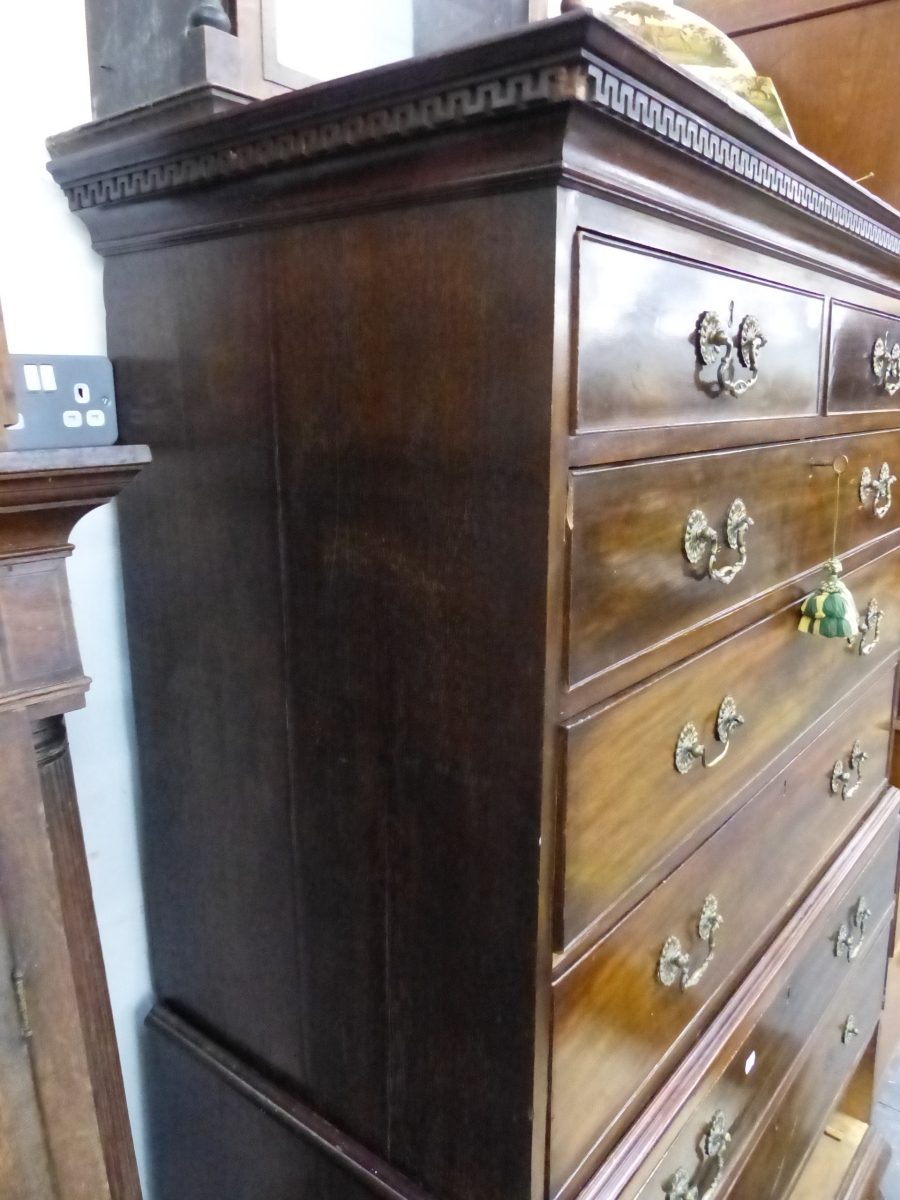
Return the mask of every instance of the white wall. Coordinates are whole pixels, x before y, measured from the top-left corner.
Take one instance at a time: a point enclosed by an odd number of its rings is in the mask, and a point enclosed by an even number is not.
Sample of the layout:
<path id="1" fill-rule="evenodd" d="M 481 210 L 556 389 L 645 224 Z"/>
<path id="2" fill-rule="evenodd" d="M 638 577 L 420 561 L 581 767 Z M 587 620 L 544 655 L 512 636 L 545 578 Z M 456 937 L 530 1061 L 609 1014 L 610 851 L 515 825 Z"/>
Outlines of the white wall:
<path id="1" fill-rule="evenodd" d="M 105 354 L 105 317 L 102 294 L 102 262 L 92 251 L 83 224 L 69 213 L 63 196 L 46 171 L 45 137 L 91 119 L 84 8 L 80 0 L 0 0 L 0 146 L 5 176 L 0 193 L 0 296 L 11 353 Z M 84 709 L 67 717 L 80 809 L 138 1159 L 146 1187 L 143 1111 L 139 1065 L 139 1028 L 149 1004 L 150 989 L 135 819 L 136 792 L 134 742 L 114 507 L 104 506 L 79 522 L 72 537 L 77 549 L 68 570 L 85 672 L 94 680 Z"/>

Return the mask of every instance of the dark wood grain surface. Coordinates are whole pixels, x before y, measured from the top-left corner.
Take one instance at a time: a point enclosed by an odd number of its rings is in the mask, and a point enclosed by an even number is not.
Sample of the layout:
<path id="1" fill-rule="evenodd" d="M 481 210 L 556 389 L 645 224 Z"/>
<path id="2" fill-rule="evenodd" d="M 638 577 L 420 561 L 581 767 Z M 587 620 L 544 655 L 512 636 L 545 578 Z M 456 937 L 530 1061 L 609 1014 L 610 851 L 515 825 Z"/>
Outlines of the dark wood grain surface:
<path id="1" fill-rule="evenodd" d="M 153 443 L 157 462 L 122 503 L 126 593 L 142 767 L 148 898 L 155 990 L 166 1009 L 416 1187 L 447 1200 L 544 1200 L 547 1193 L 554 896 L 566 863 L 555 842 L 565 835 L 585 907 L 572 924 L 600 937 L 857 698 L 896 652 L 893 567 L 872 560 L 897 544 L 897 531 L 846 557 L 860 601 L 887 580 L 882 644 L 869 659 L 797 633 L 795 603 L 815 580 L 791 573 L 795 550 L 760 535 L 769 580 L 726 607 L 665 625 L 640 590 L 650 647 L 693 625 L 668 659 L 652 654 L 604 691 L 568 691 L 564 656 L 568 467 L 659 459 L 899 427 L 896 413 L 825 415 L 826 300 L 900 314 L 900 217 L 789 141 L 777 138 L 604 23 L 579 14 L 488 44 L 309 89 L 223 118 L 127 138 L 112 125 L 55 140 L 52 167 L 106 258 L 109 335 L 124 435 Z M 163 1200 L 311 1192 L 320 1200 L 354 1198 L 360 1185 L 333 1161 L 317 1173 L 309 1147 L 266 1132 L 247 1098 L 173 1042 L 156 1058 L 154 1091 Z M 620 428 L 571 436 L 578 370 L 578 232 L 636 248 L 638 258 L 692 279 L 673 334 L 655 291 L 644 291 L 632 316 L 647 354 L 611 340 L 590 369 L 621 375 L 688 354 L 688 395 L 646 386 L 625 410 L 610 390 Z M 716 399 L 694 390 L 693 305 L 727 305 L 739 291 L 774 321 L 759 407 L 689 426 Z M 595 1187 L 623 1189 L 734 1032 L 716 1016 L 681 1065 L 620 1133 Z M 748 717 L 722 767 L 680 778 L 671 762 L 680 725 L 695 720 L 707 739 L 726 688 Z M 792 942 L 757 947 L 763 977 L 734 978 L 722 1014 L 748 1013 L 803 940 L 793 924 Z M 826 524 L 819 500 L 792 528 L 818 548 Z M 672 415 L 642 429 L 641 402 Z M 557 791 L 564 752 L 569 752 L 567 796 Z M 237 1149 L 258 1137 L 264 1163 Z M 759 513 L 784 511 L 761 489 Z"/>
<path id="2" fill-rule="evenodd" d="M 141 1193 L 123 1084 L 120 1059 L 95 912 L 64 718 L 60 715 L 39 719 L 31 727 L 46 827 L 53 858 L 56 885 L 62 898 L 61 909 L 104 1162 L 112 1200 L 140 1200 Z"/>
<path id="3" fill-rule="evenodd" d="M 154 443 L 154 477 L 122 503 L 127 605 L 148 808 L 145 830 L 155 982 L 159 993 L 294 1081 L 324 1114 L 446 1196 L 520 1195 L 529 1189 L 535 1104 L 537 895 L 520 881 L 538 876 L 541 826 L 553 777 L 541 768 L 554 725 L 545 707 L 550 346 L 539 337 L 552 312 L 555 193 L 530 192 L 286 232 L 270 244 L 268 299 L 255 237 L 223 256 L 220 242 L 169 250 L 137 277 L 129 258 L 110 261 L 111 340 L 126 436 Z M 163 303 L 177 286 L 180 308 Z M 497 476 L 500 448 L 510 466 Z"/>
<path id="4" fill-rule="evenodd" d="M 32 1068 L 29 1038 L 23 1036 L 21 999 L 16 993 L 17 964 L 4 923 L 0 921 L 0 1074 L 3 1103 L 0 1107 L 0 1193 L 19 1200 L 46 1200 L 54 1195 L 53 1169 L 46 1140 L 39 1097 Z"/>
<path id="5" fill-rule="evenodd" d="M 155 1185 L 161 1195 L 193 1200 L 221 1200 L 221 1196 L 237 1196 L 251 1200 L 295 1200 L 299 1197 L 334 1197 L 343 1200 L 371 1200 L 372 1193 L 269 1116 L 262 1108 L 233 1090 L 177 1045 L 151 1029 L 148 1033 L 146 1056 L 149 1104 L 155 1117 L 150 1130 L 155 1144 Z"/>
<path id="6" fill-rule="evenodd" d="M 874 371 L 873 352 L 879 338 L 885 345 L 885 355 L 889 356 L 894 345 L 900 343 L 900 325 L 895 316 L 841 304 L 832 303 L 831 344 L 827 408 L 829 412 L 844 412 L 899 409 L 900 399 L 896 385 L 900 379 L 894 380 L 888 372 L 887 387 L 883 376 L 879 377 Z"/>
<path id="7" fill-rule="evenodd" d="M 865 954 L 853 964 L 852 972 L 833 990 L 823 989 L 813 973 L 791 979 L 752 1037 L 696 1112 L 696 1122 L 677 1140 L 642 1193 L 644 1200 L 656 1195 L 678 1166 L 693 1170 L 697 1163 L 696 1143 L 718 1110 L 723 1113 L 732 1139 L 725 1152 L 721 1183 L 723 1196 L 758 1196 L 757 1187 L 775 1200 L 788 1195 L 829 1114 L 877 1027 L 889 941 L 888 922 L 882 922 Z M 845 1043 L 842 1038 L 844 1021 L 851 1015 L 859 1032 Z M 749 1073 L 746 1069 L 750 1053 L 757 1055 Z"/>
<path id="8" fill-rule="evenodd" d="M 300 952 L 308 1004 L 310 1058 L 318 1103 L 415 1177 L 445 1196 L 524 1196 L 531 1186 L 531 1139 L 544 1140 L 534 1092 L 544 1086 L 536 1041 L 538 893 L 522 881 L 538 879 L 542 825 L 552 783 L 541 766 L 553 734 L 545 694 L 551 419 L 549 326 L 553 301 L 554 192 L 529 191 L 285 231 L 272 240 L 271 262 L 277 265 L 273 317 L 284 529 L 295 830 L 300 909 Z M 366 1080 L 348 1095 L 344 1079 Z M 318 919 L 327 894 L 331 917 Z"/>
<path id="9" fill-rule="evenodd" d="M 115 361 L 117 394 L 129 397 L 119 416 L 125 439 L 153 443 L 155 462 L 119 506 L 132 675 L 146 805 L 142 816 L 155 989 L 306 1085 L 305 1046 L 297 957 L 285 680 L 285 650 L 275 454 L 267 332 L 267 298 L 260 240 L 251 238 L 234 245 L 211 243 L 146 257 L 137 276 L 128 260 L 111 260 L 106 278 L 110 348 Z"/>
<path id="10" fill-rule="evenodd" d="M 430 1200 L 429 1196 L 387 1162 L 328 1121 L 280 1084 L 210 1037 L 167 1005 L 157 1003 L 148 1016 L 146 1024 L 149 1030 L 185 1051 L 204 1069 L 308 1145 L 381 1200 Z M 307 1158 L 302 1152 L 296 1156 L 300 1162 Z"/>
<path id="11" fill-rule="evenodd" d="M 895 0 L 882 0 L 878 3 L 839 5 L 831 12 L 815 12 L 815 5 L 800 5 L 801 13 L 809 10 L 809 18 L 783 23 L 790 10 L 771 13 L 772 23 L 739 36 L 738 43 L 759 71 L 773 78 L 799 141 L 896 208 L 900 203 L 900 168 L 892 148 L 896 121 L 896 103 L 890 63 L 900 28 L 900 4 Z M 832 82 L 826 99 L 816 82 L 827 76 Z"/>
<path id="12" fill-rule="evenodd" d="M 566 970 L 554 987 L 553 1140 L 557 1173 L 603 1133 L 623 1124 L 623 1114 L 637 1109 L 708 1020 L 789 911 L 809 887 L 819 871 L 883 791 L 888 737 L 885 715 L 890 709 L 895 673 L 890 667 L 857 703 L 729 821 L 587 955 Z M 690 954 L 692 971 L 703 963 L 705 950 L 697 935 L 697 921 L 707 895 L 715 895 L 724 924 L 716 935 L 714 958 L 698 983 L 689 989 L 663 988 L 656 975 L 663 943 L 674 934 Z M 839 757 L 845 761 L 857 737 L 873 750 L 864 783 L 852 799 L 844 801 L 830 792 L 831 771 Z M 888 869 L 870 898 L 889 907 L 894 878 Z"/>
<path id="13" fill-rule="evenodd" d="M 866 680 L 874 665 L 895 652 L 900 631 L 900 602 L 896 582 L 900 559 L 896 552 L 846 577 L 864 609 L 869 597 L 876 596 L 885 612 L 882 636 L 871 655 L 862 657 L 842 640 L 797 635 L 798 610 L 794 605 L 592 714 L 569 722 L 565 735 L 564 808 L 561 813 L 560 879 L 563 922 L 556 945 L 563 948 L 590 926 L 598 932 L 621 910 L 626 897 L 636 901 L 734 809 L 735 798 L 754 778 L 761 783 L 776 770 L 779 757 L 791 746 L 802 745 L 811 726 L 831 709 L 835 700 Z M 712 759 L 723 748 L 714 734 L 718 710 L 725 696 L 732 696 L 746 722 L 734 732 L 726 757 L 709 770 L 697 764 L 683 776 L 675 770 L 675 746 L 683 726 L 693 722 Z"/>
<path id="14" fill-rule="evenodd" d="M 578 1194 L 582 1200 L 633 1200 L 659 1166 L 659 1161 L 690 1124 L 692 1138 L 696 1138 L 696 1110 L 737 1056 L 745 1062 L 753 1046 L 752 1038 L 760 1019 L 777 999 L 814 944 L 832 932 L 835 914 L 848 890 L 848 881 L 859 877 L 896 829 L 897 796 L 891 792 L 845 847 L 785 925 L 781 933 L 676 1070 L 661 1087 Z"/>
<path id="15" fill-rule="evenodd" d="M 813 414 L 817 411 L 820 349 L 824 312 L 822 297 L 791 292 L 762 282 L 718 272 L 703 263 L 679 262 L 582 235 L 578 246 L 578 349 L 576 430 L 581 431 L 613 427 L 666 425 L 768 416 Z M 742 319 L 756 317 L 766 344 L 759 353 L 759 376 L 742 396 L 733 396 L 719 384 L 718 362 L 705 365 L 699 357 L 696 333 L 701 316 L 715 311 L 727 336 L 737 338 Z M 750 372 L 733 353 L 733 380 L 746 383 L 753 378 Z M 715 247 L 710 246 L 708 258 L 715 262 Z"/>
<path id="16" fill-rule="evenodd" d="M 81 1200 L 85 1195 L 110 1200 L 114 1195 L 107 1173 L 85 1042 L 83 1037 L 76 984 L 62 912 L 65 896 L 58 887 L 52 847 L 43 808 L 30 724 L 25 714 L 6 714 L 0 722 L 0 749 L 4 764 L 0 802 L 0 900 L 4 906 L 32 1032 L 31 1063 L 58 1200 Z"/>
<path id="17" fill-rule="evenodd" d="M 860 964 L 861 972 L 841 988 L 816 1029 L 799 1063 L 796 1075 L 769 1120 L 744 1168 L 725 1193 L 736 1200 L 759 1196 L 759 1188 L 767 1188 L 774 1200 L 788 1196 L 840 1096 L 875 1033 L 880 1016 L 890 930 L 885 928 L 876 943 Z M 843 1033 L 847 1019 L 851 1018 L 859 1033 L 845 1041 Z M 773 1181 L 772 1165 L 778 1163 L 778 1173 Z"/>
<path id="18" fill-rule="evenodd" d="M 892 504 L 881 519 L 874 514 L 872 498 L 860 499 L 860 476 L 865 467 L 876 477 L 884 460 L 900 465 L 900 433 L 881 433 L 720 453 L 664 459 L 615 468 L 575 471 L 572 476 L 570 555 L 569 686 L 574 688 L 593 676 L 666 641 L 664 656 L 670 663 L 680 657 L 687 634 L 697 649 L 696 626 L 707 624 L 709 642 L 721 634 L 715 618 L 808 572 L 831 556 L 835 529 L 836 478 L 830 463 L 841 454 L 850 464 L 842 476 L 837 541 L 838 554 L 887 534 L 900 523 L 900 503 Z M 754 525 L 746 532 L 747 565 L 727 583 L 708 577 L 709 543 L 699 563 L 690 563 L 683 547 L 689 513 L 700 508 L 718 540 L 716 569 L 736 564 L 740 556 L 726 542 L 726 518 L 734 500 L 741 498 Z"/>
<path id="19" fill-rule="evenodd" d="M 886 2 L 883 0 L 691 0 L 684 7 L 711 20 L 718 28 L 736 38 L 744 34 L 773 26 L 782 26 L 831 13 L 862 8 Z"/>
<path id="20" fill-rule="evenodd" d="M 793 907 L 816 875 L 818 864 L 831 854 L 858 820 L 834 810 L 828 823 L 815 819 L 827 793 L 834 749 L 820 749 L 827 763 L 818 764 L 819 797 L 808 796 L 801 815 L 802 777 L 811 766 L 808 753 L 728 823 L 610 934 L 594 951 L 568 970 L 555 985 L 551 1168 L 560 1184 L 596 1143 L 610 1143 L 694 1039 L 779 924 L 781 914 Z M 697 935 L 697 921 L 706 896 L 715 895 L 722 919 L 713 960 L 697 984 L 683 992 L 678 984 L 665 988 L 656 976 L 659 957 L 666 939 L 674 934 L 690 955 L 692 971 L 703 963 L 705 950 Z M 877 919 L 892 906 L 897 847 L 894 843 L 859 885 Z M 816 987 L 841 978 L 840 966 L 831 962 L 832 945 L 814 970 Z M 821 841 L 805 827 L 822 822 Z"/>
<path id="21" fill-rule="evenodd" d="M 63 560 L 73 551 L 68 536 L 79 517 L 114 496 L 150 457 L 145 447 L 59 453 L 0 454 L 0 899 L 3 956 L 0 1031 L 3 1059 L 0 1086 L 2 1193 L 18 1200 L 141 1200 L 139 1184 L 103 964 L 61 713 L 82 706 L 89 680 L 82 674 Z"/>

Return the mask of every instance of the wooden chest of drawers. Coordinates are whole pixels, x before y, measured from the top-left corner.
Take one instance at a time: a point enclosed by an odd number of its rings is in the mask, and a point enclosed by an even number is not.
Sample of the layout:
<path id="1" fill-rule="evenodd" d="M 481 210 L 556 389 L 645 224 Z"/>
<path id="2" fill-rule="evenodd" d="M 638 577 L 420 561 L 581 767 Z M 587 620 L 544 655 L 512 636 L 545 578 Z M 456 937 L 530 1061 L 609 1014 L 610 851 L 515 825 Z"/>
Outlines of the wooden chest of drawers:
<path id="1" fill-rule="evenodd" d="M 109 335 L 125 438 L 152 444 L 154 462 L 121 502 L 126 588 L 143 779 L 148 907 L 158 1002 L 152 1014 L 152 1106 L 160 1200 L 352 1200 L 367 1195 L 418 1200 L 702 1200 L 709 1194 L 782 1200 L 851 1078 L 860 1091 L 876 1035 L 893 914 L 900 828 L 900 768 L 892 764 L 900 631 L 900 500 L 890 496 L 900 441 L 900 215 L 594 18 L 580 14 L 462 52 L 378 70 L 161 134 L 117 121 L 57 138 L 51 168 L 105 256 Z M 836 549 L 864 621 L 852 641 L 800 633 L 800 609 Z M 846 459 L 835 532 L 836 459 Z"/>

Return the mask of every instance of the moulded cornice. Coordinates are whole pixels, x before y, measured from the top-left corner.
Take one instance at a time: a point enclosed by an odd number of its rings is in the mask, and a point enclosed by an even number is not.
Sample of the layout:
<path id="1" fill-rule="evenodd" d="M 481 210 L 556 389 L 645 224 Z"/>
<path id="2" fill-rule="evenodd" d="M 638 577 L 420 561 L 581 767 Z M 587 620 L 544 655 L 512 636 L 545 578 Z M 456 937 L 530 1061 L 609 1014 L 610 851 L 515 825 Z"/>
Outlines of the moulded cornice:
<path id="1" fill-rule="evenodd" d="M 127 117 L 50 139 L 51 170 L 75 211 L 166 195 L 350 154 L 361 149 L 436 135 L 444 131 L 527 114 L 559 105 L 577 105 L 625 125 L 894 256 L 900 256 L 900 214 L 812 154 L 731 107 L 719 95 L 603 21 L 582 12 L 534 26 L 521 33 L 429 59 L 412 60 L 282 96 L 166 133 L 139 134 L 139 125 Z"/>

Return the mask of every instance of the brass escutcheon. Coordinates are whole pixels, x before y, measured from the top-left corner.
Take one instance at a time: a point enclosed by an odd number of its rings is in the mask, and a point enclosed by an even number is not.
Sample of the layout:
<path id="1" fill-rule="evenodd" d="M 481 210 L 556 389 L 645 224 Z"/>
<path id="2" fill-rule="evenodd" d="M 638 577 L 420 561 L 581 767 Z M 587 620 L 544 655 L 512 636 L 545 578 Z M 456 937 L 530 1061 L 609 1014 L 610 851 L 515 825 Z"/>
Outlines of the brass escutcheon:
<path id="1" fill-rule="evenodd" d="M 865 897 L 861 895 L 850 913 L 850 922 L 841 924 L 833 938 L 835 944 L 834 955 L 839 958 L 846 951 L 847 962 L 851 961 L 857 957 L 865 941 L 866 923 L 872 915 Z M 858 936 L 854 942 L 854 931 L 858 932 Z"/>
<path id="2" fill-rule="evenodd" d="M 851 1013 L 847 1017 L 842 1027 L 842 1033 L 841 1037 L 842 1043 L 846 1045 L 853 1036 L 858 1036 L 860 1032 L 855 1023 L 854 1017 Z"/>
<path id="3" fill-rule="evenodd" d="M 859 498 L 862 503 L 866 502 L 870 494 L 874 496 L 873 512 L 879 518 L 884 518 L 892 504 L 891 487 L 896 478 L 892 474 L 888 463 L 884 461 L 877 477 L 873 477 L 869 466 L 864 467 L 861 473 L 859 491 Z"/>
<path id="4" fill-rule="evenodd" d="M 685 553 L 689 561 L 695 565 L 701 561 L 705 554 L 709 554 L 706 572 L 711 579 L 726 584 L 730 583 L 747 563 L 747 551 L 745 541 L 746 532 L 754 524 L 742 499 L 736 498 L 732 503 L 726 518 L 725 531 L 726 542 L 730 549 L 739 551 L 738 562 L 722 567 L 716 567 L 719 544 L 718 536 L 701 509 L 695 509 L 689 514 L 683 541 Z"/>
<path id="5" fill-rule="evenodd" d="M 686 1168 L 680 1167 L 661 1185 L 668 1200 L 708 1200 L 716 1189 L 724 1166 L 725 1154 L 732 1138 L 726 1127 L 724 1112 L 717 1110 L 698 1144 L 697 1151 L 700 1161 L 692 1177 Z"/>
<path id="6" fill-rule="evenodd" d="M 872 369 L 879 383 L 891 397 L 900 389 L 900 343 L 896 342 L 890 344 L 890 334 L 886 331 L 884 338 L 878 337 L 873 346 L 871 360 Z"/>
<path id="7" fill-rule="evenodd" d="M 846 770 L 840 758 L 834 765 L 831 781 L 831 790 L 833 794 L 841 793 L 842 800 L 850 799 L 857 791 L 861 782 L 861 767 L 869 756 L 862 750 L 860 742 L 856 741 L 853 745 Z M 857 780 L 851 784 L 854 772 Z"/>
<path id="8" fill-rule="evenodd" d="M 758 378 L 758 354 L 767 343 L 757 318 L 749 314 L 743 317 L 734 338 L 729 335 L 720 316 L 715 311 L 704 311 L 699 316 L 695 330 L 695 339 L 698 357 L 702 365 L 712 365 L 718 361 L 717 377 L 720 388 L 734 397 L 740 397 L 754 385 Z M 739 362 L 749 373 L 749 378 L 735 378 L 735 352 Z M 729 326 L 733 318 L 733 307 L 732 303 Z"/>
<path id="9" fill-rule="evenodd" d="M 714 895 L 709 895 L 704 902 L 697 925 L 698 938 L 706 947 L 705 959 L 692 971 L 689 953 L 683 949 L 678 936 L 671 936 L 664 943 L 657 966 L 657 978 L 665 986 L 669 987 L 679 982 L 682 991 L 695 987 L 705 973 L 714 956 L 715 936 L 724 921 L 718 909 L 718 901 Z"/>
<path id="10" fill-rule="evenodd" d="M 726 696 L 720 705 L 716 726 L 716 736 L 725 748 L 713 759 L 708 759 L 705 747 L 700 741 L 696 726 L 692 723 L 685 724 L 677 739 L 674 758 L 676 770 L 682 774 L 688 773 L 699 759 L 705 768 L 710 768 L 721 762 L 727 753 L 730 743 L 729 739 L 735 728 L 744 723 L 744 718 L 738 713 L 735 701 L 731 696 Z"/>

